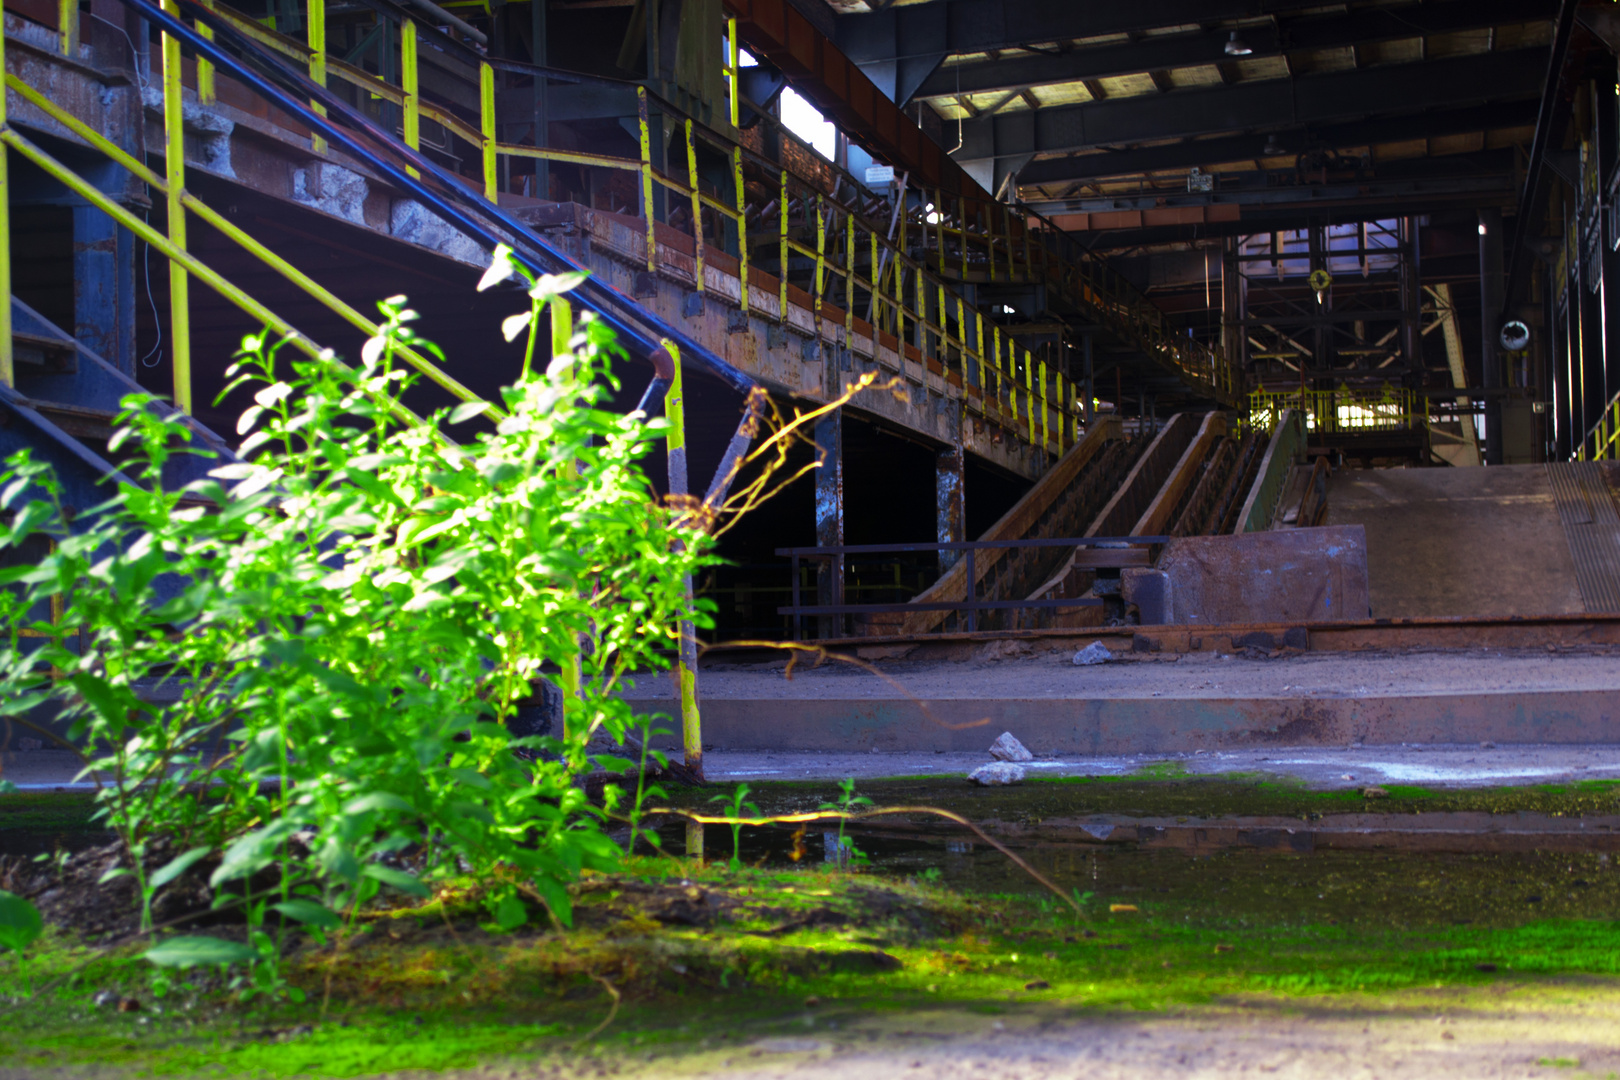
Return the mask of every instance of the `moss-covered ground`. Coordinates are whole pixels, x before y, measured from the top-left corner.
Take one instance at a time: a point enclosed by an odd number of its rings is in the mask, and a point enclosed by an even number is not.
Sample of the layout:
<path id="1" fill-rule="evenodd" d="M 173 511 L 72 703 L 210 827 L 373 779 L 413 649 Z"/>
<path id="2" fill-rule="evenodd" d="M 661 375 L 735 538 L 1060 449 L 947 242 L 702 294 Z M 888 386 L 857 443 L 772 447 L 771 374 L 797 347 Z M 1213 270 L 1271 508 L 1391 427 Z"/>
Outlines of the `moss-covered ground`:
<path id="1" fill-rule="evenodd" d="M 462 882 L 425 906 L 379 911 L 344 945 L 293 948 L 285 972 L 305 1002 L 240 1001 L 217 973 L 191 973 L 157 996 L 137 942 L 92 948 L 56 931 L 24 957 L 0 956 L 0 1068 L 18 1076 L 49 1068 L 176 1075 L 345 1076 L 539 1059 L 566 1073 L 683 1054 L 865 1016 L 900 1027 L 941 1010 L 964 1016 L 1093 1015 L 1229 1008 L 1231 1002 L 1357 1001 L 1387 1007 L 1443 990 L 1452 1011 L 1511 998 L 1530 1005 L 1620 993 L 1620 872 L 1603 853 L 1462 856 L 1234 851 L 1194 859 L 1175 852 L 1020 849 L 1083 907 L 1080 915 L 983 845 L 927 843 L 852 831 L 870 865 L 827 863 L 821 832 L 761 831 L 745 835 L 743 867 L 729 868 L 730 831 L 710 827 L 707 866 L 676 857 L 641 857 L 624 874 L 586 878 L 578 890 L 574 929 L 534 924 L 505 935 L 486 927 L 476 882 Z M 1314 813 L 1367 802 L 1246 777 L 1222 788 L 1169 776 L 1125 781 L 1034 783 L 996 804 L 997 813 L 1207 813 L 1213 797 L 1232 813 Z M 1553 813 L 1612 813 L 1613 786 L 1451 793 L 1396 789 L 1378 811 L 1511 808 Z M 937 780 L 863 785 L 878 802 L 931 802 L 982 820 L 993 804 Z M 769 811 L 811 808 L 837 795 L 835 785 L 758 785 L 749 797 Z M 22 813 L 67 813 L 47 799 Z"/>

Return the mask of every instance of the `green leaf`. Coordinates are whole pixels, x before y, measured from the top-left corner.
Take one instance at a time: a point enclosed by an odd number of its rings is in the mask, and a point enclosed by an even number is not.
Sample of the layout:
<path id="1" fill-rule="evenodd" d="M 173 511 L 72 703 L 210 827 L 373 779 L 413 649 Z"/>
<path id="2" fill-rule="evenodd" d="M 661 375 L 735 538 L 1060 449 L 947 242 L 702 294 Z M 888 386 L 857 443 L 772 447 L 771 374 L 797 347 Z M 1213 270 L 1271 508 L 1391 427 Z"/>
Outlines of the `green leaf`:
<path id="1" fill-rule="evenodd" d="M 536 299 L 545 299 L 571 291 L 583 282 L 590 274 L 586 271 L 574 271 L 566 273 L 542 275 L 531 289 L 529 294 Z"/>
<path id="2" fill-rule="evenodd" d="M 425 899 L 431 897 L 431 890 L 415 876 L 393 868 L 373 863 L 365 866 L 360 872 L 365 876 L 409 894 Z"/>
<path id="3" fill-rule="evenodd" d="M 199 965 L 229 964 L 250 962 L 257 957 L 257 953 L 245 945 L 207 936 L 169 938 L 143 953 L 142 957 L 157 966 L 183 969 Z"/>
<path id="4" fill-rule="evenodd" d="M 0 889 L 0 948 L 19 953 L 41 935 L 44 925 L 42 917 L 33 904 L 23 898 Z"/>
<path id="5" fill-rule="evenodd" d="M 525 924 L 528 919 L 526 907 L 517 896 L 509 894 L 499 902 L 494 911 L 495 922 L 501 931 L 510 932 Z"/>
<path id="6" fill-rule="evenodd" d="M 504 338 L 507 342 L 511 342 L 521 333 L 529 327 L 533 317 L 533 312 L 525 312 L 505 318 L 502 322 L 501 329 Z"/>
<path id="7" fill-rule="evenodd" d="M 483 401 L 468 401 L 457 405 L 450 413 L 447 421 L 451 424 L 458 424 L 486 412 L 489 407 L 488 403 Z"/>
<path id="8" fill-rule="evenodd" d="M 271 905 L 271 909 L 298 922 L 319 927 L 323 929 L 335 929 L 341 925 L 341 919 L 326 907 L 312 900 L 296 898 Z"/>
<path id="9" fill-rule="evenodd" d="M 412 805 L 399 796 L 383 792 L 376 792 L 354 799 L 344 806 L 343 811 L 345 815 L 355 815 L 378 810 L 388 810 L 408 812 L 412 809 Z"/>
<path id="10" fill-rule="evenodd" d="M 177 856 L 152 874 L 148 882 L 149 887 L 153 892 L 177 878 L 198 861 L 210 853 L 213 848 L 205 846 L 193 848 Z"/>
<path id="11" fill-rule="evenodd" d="M 490 266 L 486 270 L 477 285 L 477 291 L 482 292 L 511 278 L 516 271 L 510 247 L 499 243 L 492 254 Z"/>

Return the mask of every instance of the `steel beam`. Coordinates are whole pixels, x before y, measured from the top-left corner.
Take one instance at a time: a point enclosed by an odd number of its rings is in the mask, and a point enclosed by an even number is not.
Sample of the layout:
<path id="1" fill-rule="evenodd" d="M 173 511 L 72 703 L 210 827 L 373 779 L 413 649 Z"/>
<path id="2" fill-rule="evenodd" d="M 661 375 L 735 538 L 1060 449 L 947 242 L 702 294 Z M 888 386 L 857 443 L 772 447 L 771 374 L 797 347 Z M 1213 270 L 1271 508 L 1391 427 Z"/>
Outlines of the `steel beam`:
<path id="1" fill-rule="evenodd" d="M 838 46 L 851 60 L 860 65 L 920 56 L 933 51 L 968 53 L 1113 34 L 1132 34 L 1165 27 L 1207 24 L 1228 19 L 1250 19 L 1319 6 L 1314 0 L 1139 0 L 1126 4 L 1087 4 L 1066 0 L 949 0 L 945 2 L 887 7 L 875 13 L 837 16 L 835 33 Z"/>
<path id="2" fill-rule="evenodd" d="M 942 543 L 957 543 L 965 540 L 964 452 L 960 444 L 955 444 L 938 451 L 936 458 L 936 485 L 937 539 Z M 952 568 L 960 557 L 959 551 L 942 549 L 939 554 L 939 567 L 942 574 Z"/>
<path id="3" fill-rule="evenodd" d="M 963 123 L 963 148 L 955 158 L 964 164 L 1035 153 L 1058 153 L 1111 145 L 1268 127 L 1287 128 L 1323 122 L 1346 121 L 1382 113 L 1398 113 L 1531 98 L 1538 92 L 1548 53 L 1545 48 L 1525 49 L 1313 76 L 1296 80 L 1267 80 L 1212 89 L 1111 99 L 1082 105 L 1007 113 Z"/>
<path id="4" fill-rule="evenodd" d="M 842 409 L 833 409 L 818 420 L 814 428 L 819 465 L 815 476 L 816 544 L 822 547 L 839 547 L 845 544 L 842 436 Z M 824 606 L 844 605 L 845 556 L 839 554 L 830 556 L 818 564 L 817 579 L 818 604 Z M 838 616 L 822 616 L 818 630 L 818 637 L 833 637 L 841 633 L 842 618 Z"/>
<path id="5" fill-rule="evenodd" d="M 1029 49 L 1009 58 L 956 65 L 928 76 L 914 92 L 921 98 L 1002 91 L 1209 64 L 1224 60 L 1229 30 L 1218 28 L 1180 34 L 1162 35 L 1059 52 Z M 1547 0 L 1447 0 L 1443 2 L 1361 10 L 1353 13 L 1302 17 L 1241 30 L 1252 59 L 1293 51 L 1330 48 L 1470 30 L 1506 23 L 1553 18 L 1557 6 Z M 895 21 L 925 21 L 918 17 L 943 5 L 932 4 L 894 10 Z M 944 45 L 944 21 L 935 17 L 930 35 Z M 954 52 L 978 51 L 970 42 L 952 43 Z M 908 58 L 884 62 L 894 65 L 918 62 Z M 906 52 L 916 52 L 916 45 L 908 38 Z"/>
<path id="6" fill-rule="evenodd" d="M 1280 155 L 1275 151 L 1266 154 L 1267 135 L 1240 135 L 1159 146 L 1124 149 L 1033 161 L 1018 172 L 1020 185 L 1040 185 L 1255 160 Z M 1490 106 L 1478 106 L 1449 110 L 1431 110 L 1412 116 L 1334 125 L 1281 134 L 1282 155 L 1309 149 L 1332 150 L 1530 125 L 1536 121 L 1537 105 L 1529 99 Z"/>
<path id="7" fill-rule="evenodd" d="M 1531 238 L 1538 236 L 1547 211 L 1547 171 L 1544 167 L 1549 149 L 1555 144 L 1560 145 L 1572 106 L 1571 98 L 1561 91 L 1579 0 L 1562 0 L 1545 69 L 1535 133 L 1526 170 L 1526 179 L 1518 207 L 1503 299 L 1505 305 L 1513 305 L 1527 288 L 1533 253 L 1528 249 Z M 1500 310 L 1496 316 L 1498 324 L 1505 315 Z"/>

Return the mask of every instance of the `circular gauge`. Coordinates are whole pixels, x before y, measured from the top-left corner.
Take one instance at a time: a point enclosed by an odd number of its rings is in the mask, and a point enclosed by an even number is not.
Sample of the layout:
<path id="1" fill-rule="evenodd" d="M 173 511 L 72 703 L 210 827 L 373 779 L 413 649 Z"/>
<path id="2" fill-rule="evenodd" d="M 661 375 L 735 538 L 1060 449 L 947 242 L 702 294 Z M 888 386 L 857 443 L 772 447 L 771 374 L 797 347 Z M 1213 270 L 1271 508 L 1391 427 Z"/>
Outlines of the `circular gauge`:
<path id="1" fill-rule="evenodd" d="M 1499 339 L 1502 348 L 1508 351 L 1517 352 L 1526 348 L 1530 340 L 1530 330 L 1524 322 L 1517 320 L 1510 320 L 1502 326 Z"/>

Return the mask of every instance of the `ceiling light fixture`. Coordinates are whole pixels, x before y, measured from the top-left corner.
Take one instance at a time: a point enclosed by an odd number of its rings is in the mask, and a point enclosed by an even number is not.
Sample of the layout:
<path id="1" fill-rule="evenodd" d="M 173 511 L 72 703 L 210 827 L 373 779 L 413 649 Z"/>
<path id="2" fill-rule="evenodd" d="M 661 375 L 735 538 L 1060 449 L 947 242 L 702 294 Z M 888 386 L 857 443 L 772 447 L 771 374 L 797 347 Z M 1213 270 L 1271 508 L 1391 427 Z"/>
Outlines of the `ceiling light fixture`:
<path id="1" fill-rule="evenodd" d="M 1284 152 L 1284 149 L 1278 140 L 1275 134 L 1269 134 L 1262 149 L 1262 154 L 1268 156 L 1275 156 Z"/>
<path id="2" fill-rule="evenodd" d="M 1246 56 L 1252 54 L 1253 50 L 1244 40 L 1237 30 L 1232 30 L 1228 41 L 1224 47 L 1225 54 L 1229 56 Z"/>

